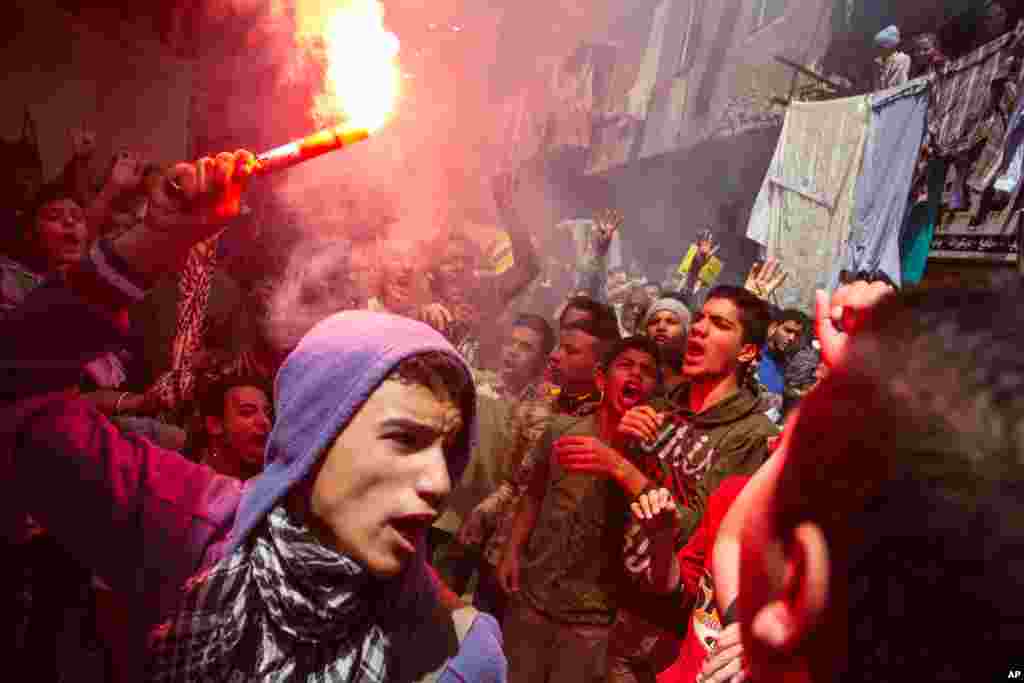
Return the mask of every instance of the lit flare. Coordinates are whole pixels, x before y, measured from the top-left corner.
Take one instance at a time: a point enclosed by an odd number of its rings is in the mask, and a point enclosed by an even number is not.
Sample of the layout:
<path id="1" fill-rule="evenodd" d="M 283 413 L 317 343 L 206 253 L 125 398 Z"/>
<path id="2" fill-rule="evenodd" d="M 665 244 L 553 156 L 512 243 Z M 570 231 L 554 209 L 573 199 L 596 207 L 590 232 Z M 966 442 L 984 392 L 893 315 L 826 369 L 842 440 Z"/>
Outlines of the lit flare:
<path id="1" fill-rule="evenodd" d="M 313 115 L 319 126 L 329 126 L 341 124 L 347 129 L 364 129 L 371 133 L 384 126 L 392 115 L 400 93 L 401 73 L 398 60 L 399 42 L 396 36 L 385 28 L 382 4 L 376 0 L 299 0 L 296 6 L 297 39 L 300 44 L 316 53 L 322 53 L 325 75 L 323 90 L 315 96 Z"/>

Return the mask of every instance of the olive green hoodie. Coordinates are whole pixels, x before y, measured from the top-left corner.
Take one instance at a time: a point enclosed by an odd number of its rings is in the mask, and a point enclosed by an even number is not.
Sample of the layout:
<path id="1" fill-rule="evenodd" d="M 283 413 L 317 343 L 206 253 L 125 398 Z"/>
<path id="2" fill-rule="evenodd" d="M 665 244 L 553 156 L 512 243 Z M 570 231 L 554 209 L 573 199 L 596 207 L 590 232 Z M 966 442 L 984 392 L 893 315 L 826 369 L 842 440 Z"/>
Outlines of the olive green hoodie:
<path id="1" fill-rule="evenodd" d="M 760 398 L 750 389 L 745 387 L 700 414 L 690 411 L 688 399 L 689 385 L 681 385 L 672 394 L 672 400 L 657 400 L 651 405 L 667 417 L 654 444 L 641 444 L 631 449 L 628 456 L 648 477 L 671 491 L 682 508 L 684 525 L 676 547 L 682 547 L 697 527 L 703 514 L 708 497 L 727 476 L 752 474 L 768 457 L 768 441 L 780 432 L 759 408 Z"/>
<path id="2" fill-rule="evenodd" d="M 682 528 L 674 543 L 677 550 L 683 547 L 698 527 L 710 496 L 727 477 L 735 475 L 750 475 L 764 462 L 769 453 L 768 440 L 778 434 L 778 430 L 759 408 L 761 398 L 746 386 L 702 413 L 696 414 L 688 408 L 689 385 L 683 384 L 673 391 L 670 398 L 653 400 L 651 405 L 666 418 L 655 442 L 637 445 L 627 451 L 627 455 L 656 485 L 671 490 L 682 515 Z M 624 547 L 625 591 L 621 604 L 629 604 L 629 612 L 666 631 L 683 635 L 688 620 L 679 616 L 689 609 L 692 596 L 680 594 L 671 599 L 645 590 L 650 547 L 642 527 L 631 519 L 627 528 Z"/>

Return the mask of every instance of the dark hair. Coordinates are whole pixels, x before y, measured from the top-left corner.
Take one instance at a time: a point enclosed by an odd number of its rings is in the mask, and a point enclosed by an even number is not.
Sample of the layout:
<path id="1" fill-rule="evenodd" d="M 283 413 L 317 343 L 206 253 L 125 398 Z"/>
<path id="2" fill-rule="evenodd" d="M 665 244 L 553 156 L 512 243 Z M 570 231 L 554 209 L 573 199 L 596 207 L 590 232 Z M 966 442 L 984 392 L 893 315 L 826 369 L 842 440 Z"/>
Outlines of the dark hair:
<path id="1" fill-rule="evenodd" d="M 738 318 L 743 330 L 742 339 L 742 344 L 753 344 L 760 349 L 766 343 L 768 328 L 772 320 L 771 311 L 769 304 L 744 288 L 730 285 L 719 285 L 710 290 L 705 300 L 724 299 L 733 303 L 738 310 Z"/>
<path id="2" fill-rule="evenodd" d="M 428 351 L 407 358 L 399 363 L 386 379 L 400 382 L 404 384 L 425 386 L 436 394 L 442 386 L 458 406 L 464 419 L 464 425 L 452 450 L 457 452 L 470 448 L 471 431 L 469 427 L 471 420 L 475 414 L 474 389 L 473 381 L 454 357 L 439 351 Z M 462 471 L 452 471 L 453 482 L 462 476 Z"/>
<path id="3" fill-rule="evenodd" d="M 891 295 L 871 312 L 845 360 L 803 401 L 773 503 L 775 523 L 781 539 L 789 538 L 796 526 L 808 521 L 820 526 L 828 543 L 831 565 L 829 618 L 849 624 L 847 662 L 811 660 L 812 677 L 833 680 L 902 680 L 922 670 L 939 671 L 943 680 L 976 680 L 980 662 L 1005 664 L 1024 638 L 1024 610 L 1015 596 L 1024 567 L 1022 518 L 1024 507 L 1024 361 L 1019 345 L 1024 333 L 1024 314 L 1018 306 L 1024 290 L 1018 283 L 1007 291 L 947 289 Z M 937 604 L 943 613 L 979 615 L 968 627 L 956 628 L 934 617 Z"/>
<path id="4" fill-rule="evenodd" d="M 791 308 L 789 308 L 778 313 L 773 321 L 775 325 L 782 325 L 787 322 L 796 322 L 805 328 L 809 325 L 809 320 L 806 314 L 799 310 Z"/>
<path id="5" fill-rule="evenodd" d="M 51 182 L 42 186 L 36 194 L 26 213 L 26 220 L 30 221 L 29 229 L 34 231 L 34 226 L 40 210 L 47 205 L 57 201 L 68 199 L 80 204 L 73 191 L 62 183 Z"/>
<path id="6" fill-rule="evenodd" d="M 598 319 L 578 321 L 565 326 L 562 330 L 563 334 L 570 331 L 577 330 L 597 339 L 597 356 L 599 361 L 621 337 L 616 319 L 603 318 Z"/>
<path id="7" fill-rule="evenodd" d="M 660 369 L 661 361 L 661 356 L 659 347 L 650 339 L 645 336 L 635 335 L 628 337 L 622 338 L 614 342 L 610 346 L 603 354 L 600 365 L 605 369 L 609 368 L 620 355 L 629 350 L 633 349 L 641 351 L 650 355 L 654 358 L 657 367 Z"/>
<path id="8" fill-rule="evenodd" d="M 555 335 L 553 329 L 546 319 L 539 315 L 526 313 L 520 313 L 516 317 L 512 324 L 512 327 L 525 327 L 534 331 L 541 335 L 541 351 L 544 356 L 550 354 L 555 345 Z"/>
<path id="9" fill-rule="evenodd" d="M 273 402 L 273 393 L 272 388 L 266 378 L 256 375 L 227 374 L 210 381 L 200 381 L 196 391 L 196 399 L 200 417 L 224 417 L 226 395 L 231 390 L 238 387 L 255 387 L 264 392 L 269 400 Z"/>
<path id="10" fill-rule="evenodd" d="M 415 355 L 400 362 L 388 376 L 387 380 L 394 380 L 408 384 L 418 384 L 435 391 L 442 386 L 454 399 L 460 400 L 472 386 L 472 380 L 468 377 L 460 364 L 453 357 L 439 351 L 431 351 Z"/>
<path id="11" fill-rule="evenodd" d="M 570 298 L 560 317 L 559 322 L 560 328 L 564 323 L 564 319 L 566 314 L 570 309 L 574 309 L 585 312 L 595 321 L 605 321 L 612 320 L 617 322 L 617 318 L 613 308 L 606 304 L 601 303 L 587 296 L 575 296 Z M 600 322 L 601 326 L 606 322 Z"/>

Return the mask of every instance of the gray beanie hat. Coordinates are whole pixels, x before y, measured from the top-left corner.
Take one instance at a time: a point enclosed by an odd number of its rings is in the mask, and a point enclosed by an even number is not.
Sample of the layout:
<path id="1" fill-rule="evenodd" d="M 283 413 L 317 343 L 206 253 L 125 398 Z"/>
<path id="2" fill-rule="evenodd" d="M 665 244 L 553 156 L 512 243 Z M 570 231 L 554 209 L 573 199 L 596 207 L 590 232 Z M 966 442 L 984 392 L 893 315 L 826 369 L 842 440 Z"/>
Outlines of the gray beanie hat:
<path id="1" fill-rule="evenodd" d="M 658 312 L 665 310 L 669 311 L 678 316 L 687 330 L 689 329 L 691 321 L 691 314 L 688 308 L 679 300 L 671 297 L 666 297 L 657 300 L 649 307 L 645 315 L 641 324 L 641 331 L 645 331 L 649 320 Z"/>

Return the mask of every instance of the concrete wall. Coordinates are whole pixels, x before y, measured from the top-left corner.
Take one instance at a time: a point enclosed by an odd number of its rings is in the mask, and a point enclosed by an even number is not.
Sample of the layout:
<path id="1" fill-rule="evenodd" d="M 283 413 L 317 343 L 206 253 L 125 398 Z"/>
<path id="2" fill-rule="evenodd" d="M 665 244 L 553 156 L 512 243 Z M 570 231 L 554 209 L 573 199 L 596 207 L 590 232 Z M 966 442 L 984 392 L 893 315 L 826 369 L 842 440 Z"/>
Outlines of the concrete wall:
<path id="1" fill-rule="evenodd" d="M 96 32 L 43 0 L 7 8 L 6 13 L 17 12 L 24 28 L 0 49 L 0 56 L 6 71 L 3 87 L 5 105 L 0 108 L 0 136 L 13 139 L 19 135 L 26 105 L 37 123 L 46 178 L 56 176 L 71 153 L 67 129 L 85 124 L 98 134 L 97 164 L 102 167 L 112 154 L 127 147 L 155 161 L 167 162 L 181 159 L 185 153 L 187 106 L 191 85 L 191 64 L 166 56 L 151 26 L 146 24 L 122 25 L 115 14 L 109 17 L 106 33 Z"/>

